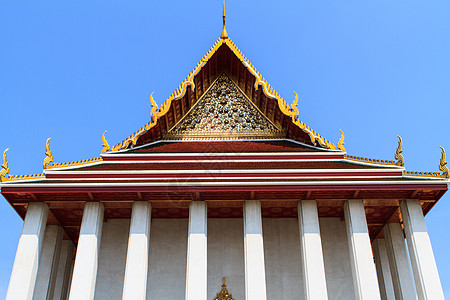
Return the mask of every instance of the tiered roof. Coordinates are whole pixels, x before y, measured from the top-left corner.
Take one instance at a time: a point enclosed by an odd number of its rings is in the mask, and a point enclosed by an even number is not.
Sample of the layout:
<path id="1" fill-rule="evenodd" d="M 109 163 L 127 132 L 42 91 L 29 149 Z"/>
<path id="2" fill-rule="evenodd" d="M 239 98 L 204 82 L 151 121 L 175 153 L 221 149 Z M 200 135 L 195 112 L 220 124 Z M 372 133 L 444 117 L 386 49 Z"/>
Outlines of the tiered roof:
<path id="1" fill-rule="evenodd" d="M 152 200 L 153 214 L 158 217 L 186 217 L 189 200 L 208 200 L 208 214 L 213 217 L 238 217 L 242 215 L 242 201 L 248 199 L 261 199 L 264 216 L 291 217 L 296 215 L 296 202 L 301 199 L 317 199 L 320 216 L 342 216 L 342 203 L 347 199 L 365 199 L 369 224 L 373 238 L 381 229 L 382 225 L 392 218 L 398 218 L 398 202 L 406 198 L 420 198 L 425 214 L 446 191 L 449 182 L 444 150 L 439 167 L 441 172 L 427 173 L 405 172 L 401 138 L 393 160 L 376 160 L 347 155 L 344 146 L 344 133 L 335 145 L 301 122 L 298 115 L 297 98 L 290 105 L 276 92 L 228 37 L 224 28 L 221 36 L 176 90 L 159 107 L 151 97 L 150 121 L 120 143 L 110 148 L 104 134 L 102 138 L 103 148 L 98 158 L 66 163 L 54 163 L 48 139 L 43 174 L 10 176 L 5 150 L 0 177 L 1 192 L 22 217 L 25 213 L 27 202 L 44 201 L 50 204 L 52 221 L 63 226 L 74 241 L 81 219 L 82 204 L 87 201 L 102 201 L 106 206 L 106 217 L 129 217 L 132 200 Z"/>

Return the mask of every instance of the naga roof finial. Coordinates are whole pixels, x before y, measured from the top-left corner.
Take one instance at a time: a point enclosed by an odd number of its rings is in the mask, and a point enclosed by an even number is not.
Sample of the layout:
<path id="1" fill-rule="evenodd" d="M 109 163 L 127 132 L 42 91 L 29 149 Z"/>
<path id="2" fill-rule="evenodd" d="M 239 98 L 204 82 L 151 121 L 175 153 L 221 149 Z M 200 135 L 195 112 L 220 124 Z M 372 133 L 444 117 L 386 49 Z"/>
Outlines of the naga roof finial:
<path id="1" fill-rule="evenodd" d="M 157 104 L 156 103 L 153 98 L 153 93 L 155 92 L 152 92 L 150 96 L 151 108 L 152 106 L 150 114 L 151 116 L 151 122 L 155 122 L 156 120 L 156 112 L 157 112 L 159 108 Z"/>
<path id="2" fill-rule="evenodd" d="M 223 2 L 223 29 L 221 35 L 221 39 L 227 39 L 228 37 L 228 36 L 225 25 L 225 17 L 226 19 L 225 12 L 225 0 Z"/>
<path id="3" fill-rule="evenodd" d="M 9 168 L 6 153 L 9 149 L 8 147 L 4 152 L 3 155 L 3 164 L 1 165 L 2 169 L 0 171 L 0 182 L 4 180 L 2 179 L 6 179 L 6 175 L 9 174 L 10 169 Z"/>
<path id="4" fill-rule="evenodd" d="M 341 130 L 340 129 L 341 133 L 341 136 L 338 142 L 337 147 L 340 150 L 344 152 L 346 152 L 346 150 L 344 146 L 344 138 L 345 136 L 343 131 Z"/>
<path id="5" fill-rule="evenodd" d="M 398 161 L 395 164 L 399 166 L 404 166 L 404 158 L 402 154 L 402 138 L 400 136 L 396 136 L 399 138 L 398 146 L 395 153 L 395 157 L 394 158 Z"/>
<path id="6" fill-rule="evenodd" d="M 52 153 L 50 149 L 50 145 L 49 142 L 51 138 L 48 138 L 46 142 L 46 150 L 45 154 L 46 156 L 43 163 L 43 168 L 46 169 L 49 167 L 51 162 L 53 162 L 53 158 Z"/>
<path id="7" fill-rule="evenodd" d="M 105 137 L 105 135 L 107 131 L 105 130 L 102 136 L 102 147 L 103 147 L 101 151 L 101 154 L 103 154 L 107 152 L 109 149 L 110 151 L 110 147 Z"/>
<path id="8" fill-rule="evenodd" d="M 442 152 L 441 153 L 441 157 L 439 166 L 439 170 L 443 172 L 440 176 L 444 178 L 449 178 L 449 170 L 447 166 L 445 165 L 447 164 L 446 159 L 446 155 L 445 150 L 444 148 L 440 146 Z"/>

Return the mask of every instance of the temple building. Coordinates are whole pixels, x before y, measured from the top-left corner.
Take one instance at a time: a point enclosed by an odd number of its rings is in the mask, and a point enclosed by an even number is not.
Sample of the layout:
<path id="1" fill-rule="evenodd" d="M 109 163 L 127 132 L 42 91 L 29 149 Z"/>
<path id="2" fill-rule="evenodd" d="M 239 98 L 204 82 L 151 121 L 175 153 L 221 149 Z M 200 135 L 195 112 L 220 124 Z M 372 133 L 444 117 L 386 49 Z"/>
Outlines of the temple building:
<path id="1" fill-rule="evenodd" d="M 425 173 L 405 171 L 400 136 L 397 150 L 392 149 L 394 160 L 381 160 L 351 156 L 345 152 L 343 131 L 337 144 L 325 139 L 298 118 L 297 98 L 290 105 L 276 92 L 230 39 L 226 31 L 224 12 L 222 34 L 187 77 L 161 105 L 157 105 L 151 95 L 150 121 L 121 142 L 111 147 L 103 133 L 103 148 L 98 158 L 65 163 L 54 163 L 48 139 L 42 174 L 28 175 L 10 175 L 5 150 L 0 175 L 1 194 L 24 220 L 6 299 L 68 299 L 72 300 L 155 299 L 224 300 L 305 299 L 444 299 L 443 293 L 424 217 L 448 189 L 449 175 L 443 147 L 438 172 Z"/>

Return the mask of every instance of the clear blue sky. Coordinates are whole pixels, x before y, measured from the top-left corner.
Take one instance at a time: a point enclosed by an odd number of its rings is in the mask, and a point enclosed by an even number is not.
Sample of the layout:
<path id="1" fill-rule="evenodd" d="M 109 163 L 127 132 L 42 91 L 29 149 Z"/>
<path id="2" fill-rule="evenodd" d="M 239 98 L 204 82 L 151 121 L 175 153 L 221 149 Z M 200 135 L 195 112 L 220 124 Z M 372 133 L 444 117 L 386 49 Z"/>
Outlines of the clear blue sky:
<path id="1" fill-rule="evenodd" d="M 101 134 L 108 129 L 107 137 L 111 145 L 122 140 L 148 121 L 150 109 L 149 96 L 153 90 L 156 101 L 160 103 L 169 96 L 219 36 L 221 31 L 221 1 L 49 1 L 45 2 L 4 0 L 0 5 L 0 94 L 1 112 L 0 151 L 9 147 L 8 158 L 12 174 L 41 173 L 45 149 L 45 140 L 50 137 L 55 162 L 65 162 L 98 156 L 101 149 Z M 230 37 L 278 92 L 290 103 L 294 98 L 293 90 L 299 93 L 300 118 L 323 136 L 335 142 L 340 138 L 339 128 L 345 132 L 347 152 L 352 155 L 383 159 L 393 159 L 398 135 L 402 136 L 407 170 L 436 171 L 440 156 L 440 145 L 447 148 L 450 156 L 449 114 L 450 106 L 450 1 L 431 1 L 371 1 L 242 1 L 228 0 L 227 5 L 227 29 Z M 450 298 L 450 224 L 450 193 L 441 199 L 426 218 L 431 239 L 446 296 Z M 0 205 L 0 299 L 5 295 L 22 224 L 21 220 L 3 198 Z"/>

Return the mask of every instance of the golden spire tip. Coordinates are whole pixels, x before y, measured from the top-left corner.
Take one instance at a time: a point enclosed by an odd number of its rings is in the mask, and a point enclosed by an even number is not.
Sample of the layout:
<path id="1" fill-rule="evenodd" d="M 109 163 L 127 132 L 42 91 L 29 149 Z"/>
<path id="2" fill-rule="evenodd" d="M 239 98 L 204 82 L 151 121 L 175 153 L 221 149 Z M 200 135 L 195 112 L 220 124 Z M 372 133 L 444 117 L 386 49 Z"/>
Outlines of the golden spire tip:
<path id="1" fill-rule="evenodd" d="M 227 39 L 228 37 L 228 36 L 225 25 L 225 17 L 226 19 L 225 12 L 225 0 L 223 2 L 223 29 L 220 37 L 223 39 Z"/>

